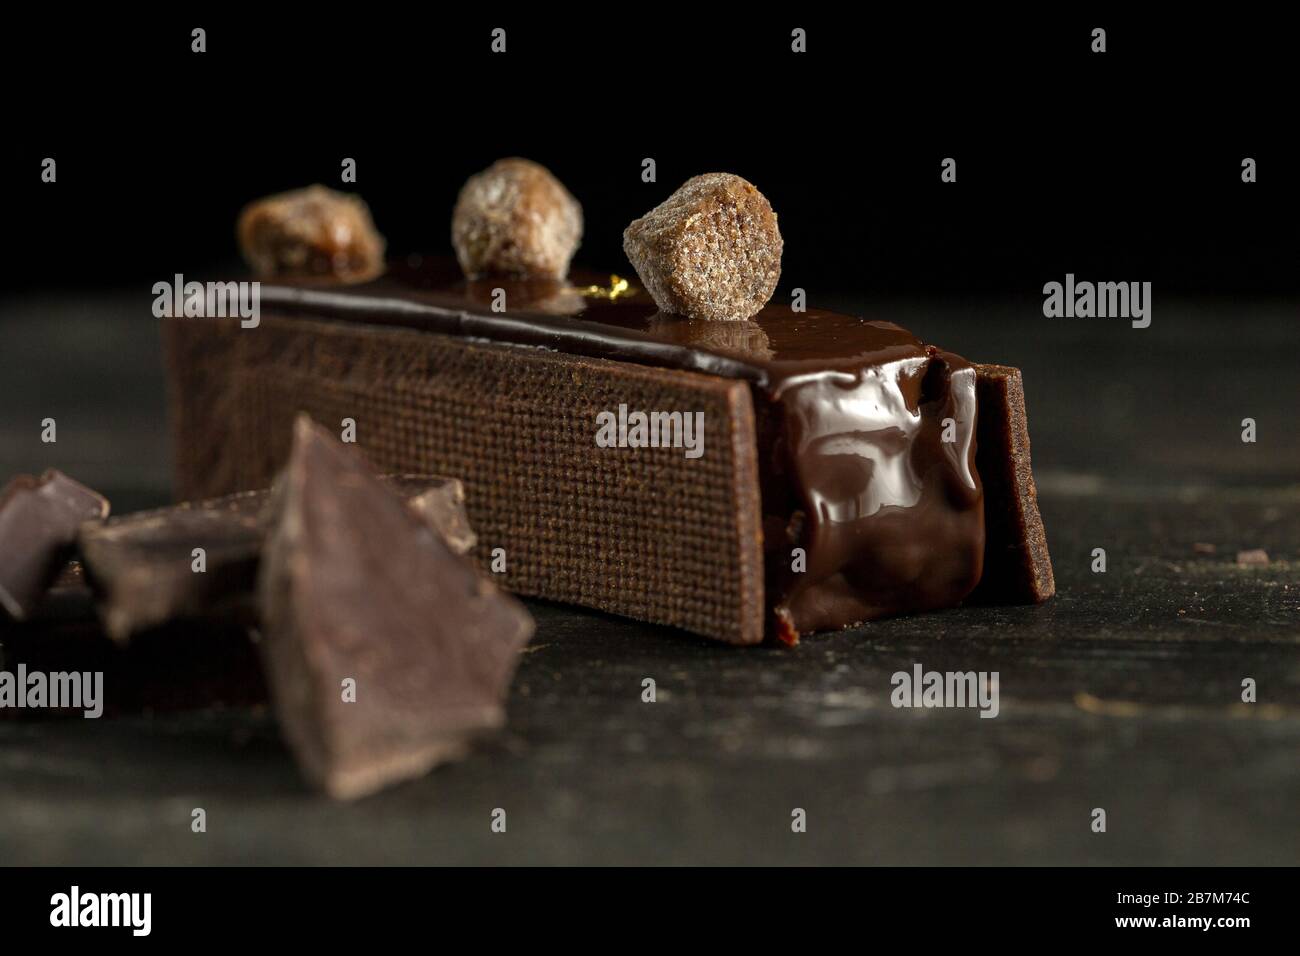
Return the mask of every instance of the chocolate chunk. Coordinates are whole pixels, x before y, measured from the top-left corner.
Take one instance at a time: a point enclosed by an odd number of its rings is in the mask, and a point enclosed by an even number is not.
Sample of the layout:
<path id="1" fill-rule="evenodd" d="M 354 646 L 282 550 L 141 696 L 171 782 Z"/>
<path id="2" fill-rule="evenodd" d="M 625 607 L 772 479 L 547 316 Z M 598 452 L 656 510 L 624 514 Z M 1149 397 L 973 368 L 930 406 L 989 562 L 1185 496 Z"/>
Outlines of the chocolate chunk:
<path id="1" fill-rule="evenodd" d="M 371 475 L 361 455 L 300 415 L 289 461 L 274 491 L 270 513 L 274 518 L 258 585 L 264 620 L 263 650 L 268 682 L 284 734 L 306 776 L 335 798 L 350 799 L 421 774 L 440 763 L 463 754 L 473 736 L 504 724 L 503 700 L 521 648 L 532 634 L 533 624 L 525 609 L 454 552 L 396 495 Z"/>
<path id="2" fill-rule="evenodd" d="M 227 612 L 239 617 L 252 605 L 247 596 L 253 592 L 263 536 L 258 527 L 257 513 L 266 500 L 265 492 L 253 492 L 119 517 L 81 532 L 79 543 L 88 578 L 100 597 L 99 610 L 106 631 L 114 640 L 123 641 L 132 634 L 178 617 Z M 198 568 L 195 549 L 203 549 L 201 572 Z"/>
<path id="3" fill-rule="evenodd" d="M 32 614 L 47 589 L 60 570 L 82 522 L 105 518 L 109 512 L 109 503 L 104 497 L 55 470 L 49 470 L 38 479 L 28 475 L 16 476 L 0 493 L 0 604 L 13 618 L 21 620 Z"/>
<path id="4" fill-rule="evenodd" d="M 98 525 L 84 526 L 78 540 L 88 574 L 100 598 L 99 608 L 106 632 L 119 642 L 138 632 L 178 618 L 217 615 L 251 620 L 254 616 L 253 596 L 266 531 L 261 516 L 268 499 L 267 491 L 255 491 L 119 517 Z M 464 493 L 460 481 L 450 478 L 403 476 L 382 479 L 458 554 L 468 553 L 475 540 L 463 507 Z M 195 548 L 203 549 L 203 571 L 196 571 Z"/>
<path id="5" fill-rule="evenodd" d="M 377 231 L 366 204 L 357 197 L 315 185 L 307 188 L 266 197 L 246 205 L 239 218 L 237 230 L 242 254 L 255 273 L 262 278 L 287 277 L 325 279 L 342 282 L 358 282 L 373 278 L 382 272 L 385 243 Z"/>
<path id="6" fill-rule="evenodd" d="M 457 479 L 442 479 L 439 484 L 409 498 L 408 506 L 432 528 L 439 532 L 443 540 L 453 552 L 459 555 L 465 555 L 471 552 L 477 543 L 477 537 L 471 526 L 464 507 L 464 485 Z M 407 496 L 396 484 L 395 489 Z"/>
<path id="7" fill-rule="evenodd" d="M 630 224 L 624 232 L 624 250 L 659 309 L 696 319 L 717 320 L 745 320 L 759 312 L 772 296 L 780 276 L 783 242 L 771 204 L 751 183 L 734 174 L 712 173 L 691 178 L 662 204 Z"/>
<path id="8" fill-rule="evenodd" d="M 968 601 L 981 604 L 1018 604 L 1043 602 L 1055 594 L 1054 577 L 1043 524 L 1039 511 L 1032 472 L 1026 410 L 1020 370 L 1009 366 L 977 365 L 977 468 L 983 481 L 985 501 L 985 552 L 982 578 Z"/>
<path id="9" fill-rule="evenodd" d="M 583 232 L 582 206 L 547 168 L 523 158 L 502 159 L 467 180 L 459 195 L 452 219 L 452 241 L 460 266 L 469 278 L 487 275 L 510 275 L 563 280 Z"/>

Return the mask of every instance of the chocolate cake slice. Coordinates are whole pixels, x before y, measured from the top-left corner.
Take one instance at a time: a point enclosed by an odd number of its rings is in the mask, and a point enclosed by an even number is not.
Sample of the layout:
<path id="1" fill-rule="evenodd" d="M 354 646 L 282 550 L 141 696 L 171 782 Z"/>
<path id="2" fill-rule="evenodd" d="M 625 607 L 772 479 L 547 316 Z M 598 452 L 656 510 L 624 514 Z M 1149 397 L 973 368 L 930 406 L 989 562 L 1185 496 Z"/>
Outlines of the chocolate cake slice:
<path id="1" fill-rule="evenodd" d="M 741 644 L 850 625 L 888 615 L 958 605 L 975 591 L 982 600 L 1039 601 L 1051 595 L 1050 564 L 1033 495 L 1022 397 L 1016 370 L 974 365 L 889 323 L 811 309 L 800 314 L 771 304 L 746 321 L 690 320 L 662 313 L 644 291 L 620 282 L 495 279 L 465 282 L 450 262 L 399 263 L 374 282 L 331 289 L 287 283 L 261 286 L 261 323 L 249 329 L 230 319 L 164 319 L 177 450 L 178 494 L 204 498 L 265 485 L 287 457 L 294 415 L 302 410 L 333 430 L 352 419 L 359 447 L 382 470 L 458 475 L 465 481 L 468 514 L 479 535 L 477 557 L 516 592 L 598 608 Z"/>

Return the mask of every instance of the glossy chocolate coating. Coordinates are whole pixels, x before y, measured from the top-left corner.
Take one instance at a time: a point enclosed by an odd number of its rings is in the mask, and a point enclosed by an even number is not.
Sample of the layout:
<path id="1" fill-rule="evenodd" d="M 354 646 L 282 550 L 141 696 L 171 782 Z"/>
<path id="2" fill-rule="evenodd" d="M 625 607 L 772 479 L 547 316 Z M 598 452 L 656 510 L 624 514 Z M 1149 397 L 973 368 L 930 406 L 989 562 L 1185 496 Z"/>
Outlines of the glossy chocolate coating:
<path id="1" fill-rule="evenodd" d="M 768 592 L 779 636 L 792 641 L 798 633 L 840 627 L 893 614 L 957 605 L 981 576 L 984 543 L 983 490 L 975 467 L 976 369 L 963 358 L 926 344 L 894 324 L 814 309 L 801 313 L 770 304 L 746 322 L 708 322 L 661 313 L 642 289 L 610 299 L 602 277 L 575 275 L 569 284 L 538 280 L 464 281 L 449 261 L 393 264 L 385 276 L 371 283 L 332 290 L 263 285 L 263 310 L 405 327 L 740 379 L 751 384 L 759 430 Z M 492 312 L 494 289 L 504 289 L 506 312 Z M 805 551 L 806 567 L 796 572 L 794 548 Z M 953 418 L 952 441 L 942 441 L 945 418 Z"/>

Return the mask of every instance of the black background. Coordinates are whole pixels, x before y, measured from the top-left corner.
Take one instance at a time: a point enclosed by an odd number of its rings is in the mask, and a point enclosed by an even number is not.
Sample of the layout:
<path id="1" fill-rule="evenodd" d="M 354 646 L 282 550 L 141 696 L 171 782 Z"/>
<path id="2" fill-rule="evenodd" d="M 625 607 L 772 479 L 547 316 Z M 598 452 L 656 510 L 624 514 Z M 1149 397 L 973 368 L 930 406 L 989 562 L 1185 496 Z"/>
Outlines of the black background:
<path id="1" fill-rule="evenodd" d="M 720 907 L 745 912 L 771 875 L 678 871 L 666 876 L 680 892 L 669 907 L 654 899 L 664 890 L 658 874 L 602 874 L 598 883 L 588 874 L 548 874 L 550 893 L 537 891 L 533 875 L 501 872 L 412 875 L 385 869 L 326 870 L 297 867 L 292 870 L 171 868 L 74 870 L 56 867 L 14 875 L 7 938 L 122 946 L 190 940 L 200 926 L 208 944 L 242 946 L 253 936 L 289 937 L 297 944 L 333 947 L 465 926 L 490 926 L 494 944 L 526 945 L 547 936 L 557 910 L 556 891 L 580 894 L 584 926 L 640 927 L 643 935 L 663 936 L 690 925 L 701 938 L 743 947 L 758 944 L 799 946 L 880 933 L 967 945 L 976 937 L 1028 941 L 1067 927 L 1074 940 L 1168 940 L 1178 945 L 1280 942 L 1286 929 L 1286 872 L 1244 868 L 995 870 L 891 868 L 884 872 L 819 873 L 806 869 L 799 878 L 821 904 L 812 924 L 792 918 L 742 918 L 715 929 Z M 51 895 L 68 892 L 75 883 L 81 893 L 151 893 L 151 937 L 135 939 L 128 928 L 50 928 Z M 1249 917 L 1250 927 L 1199 929 L 1116 928 L 1115 917 L 1227 918 Z M 1187 898 L 1193 892 L 1243 895 L 1249 902 L 1142 906 L 1116 902 L 1119 894 L 1163 898 L 1170 892 Z M 511 919 L 501 920 L 502 895 L 507 896 Z M 942 907 L 944 919 L 934 920 L 935 907 Z"/>
<path id="2" fill-rule="evenodd" d="M 242 204 L 257 196 L 314 182 L 357 191 L 369 202 L 393 254 L 448 252 L 449 213 L 462 180 L 500 156 L 520 153 L 550 166 L 582 201 L 588 222 L 578 263 L 596 269 L 624 270 L 621 229 L 692 175 L 709 170 L 737 171 L 764 190 L 778 212 L 786 243 L 782 286 L 882 294 L 1040 293 L 1042 283 L 1073 271 L 1080 279 L 1153 282 L 1157 293 L 1271 294 L 1295 292 L 1300 243 L 1296 219 L 1300 155 L 1289 140 L 1294 118 L 1286 29 L 1263 18 L 1138 20 L 1098 9 L 1079 16 L 956 15 L 932 9 L 908 18 L 795 8 L 785 12 L 713 14 L 692 7 L 654 6 L 466 14 L 402 9 L 220 17 L 207 14 L 152 15 L 137 22 L 46 19 L 9 31 L 4 66 L 9 133 L 3 159 L 10 198 L 5 289 L 127 285 L 238 267 L 232 226 Z M 338 179 L 343 156 L 358 160 L 358 183 L 344 187 Z M 789 52 L 791 27 L 808 29 L 808 54 Z M 508 29 L 507 54 L 489 52 L 491 28 Z M 940 183 L 940 160 L 957 158 L 958 183 Z M 39 182 L 45 155 L 58 160 L 58 184 Z M 190 53 L 190 29 L 206 28 L 208 52 Z M 1107 28 L 1108 52 L 1090 53 L 1093 26 Z M 1259 183 L 1241 183 L 1241 159 L 1257 159 Z M 642 158 L 656 158 L 658 182 L 641 182 Z"/>

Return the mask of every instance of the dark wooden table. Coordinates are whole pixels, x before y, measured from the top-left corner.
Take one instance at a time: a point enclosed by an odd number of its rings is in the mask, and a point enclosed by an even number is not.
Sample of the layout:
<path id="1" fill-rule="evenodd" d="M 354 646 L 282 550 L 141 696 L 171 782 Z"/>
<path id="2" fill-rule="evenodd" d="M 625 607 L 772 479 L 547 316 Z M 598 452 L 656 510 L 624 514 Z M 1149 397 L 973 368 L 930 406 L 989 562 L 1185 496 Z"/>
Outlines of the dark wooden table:
<path id="1" fill-rule="evenodd" d="M 134 653 L 114 651 L 97 635 L 62 621 L 0 631 L 6 668 L 19 658 L 96 662 L 132 685 L 132 707 L 100 720 L 0 715 L 0 862 L 18 863 L 943 863 L 1295 864 L 1300 856 L 1300 355 L 1296 302 L 1160 301 L 1151 328 L 1135 331 L 1119 320 L 1048 320 L 1034 300 L 873 304 L 868 310 L 976 359 L 1024 368 L 1039 488 L 1060 593 L 1046 607 L 961 609 L 814 637 L 795 649 L 731 649 L 671 631 L 574 609 L 532 604 L 539 626 L 512 687 L 508 730 L 464 762 L 353 805 L 334 804 L 305 789 L 264 705 L 199 706 L 206 682 L 241 681 L 256 698 L 257 671 L 247 653 L 204 659 L 223 639 L 170 631 Z M 0 475 L 54 465 L 107 490 L 119 513 L 168 499 L 168 462 L 159 350 L 147 289 L 103 298 L 46 297 L 0 301 Z M 998 670 L 1002 712 L 991 721 L 970 710 L 901 710 L 890 706 L 891 675 L 919 663 L 932 670 Z M 1268 566 L 1238 567 L 1238 550 L 1265 549 Z M 57 418 L 58 444 L 40 444 L 40 419 Z M 1258 442 L 1242 444 L 1241 419 L 1257 420 Z M 1257 681 L 1258 703 L 1241 703 L 1242 679 Z M 807 833 L 791 833 L 791 809 L 807 811 Z M 642 678 L 656 679 L 658 702 L 641 702 Z M 494 808 L 507 810 L 507 833 L 489 831 Z M 191 810 L 207 810 L 207 833 L 191 832 Z M 1091 832 L 1092 809 L 1107 810 L 1107 832 Z M 1092 573 L 1092 550 L 1106 549 L 1107 573 Z"/>

